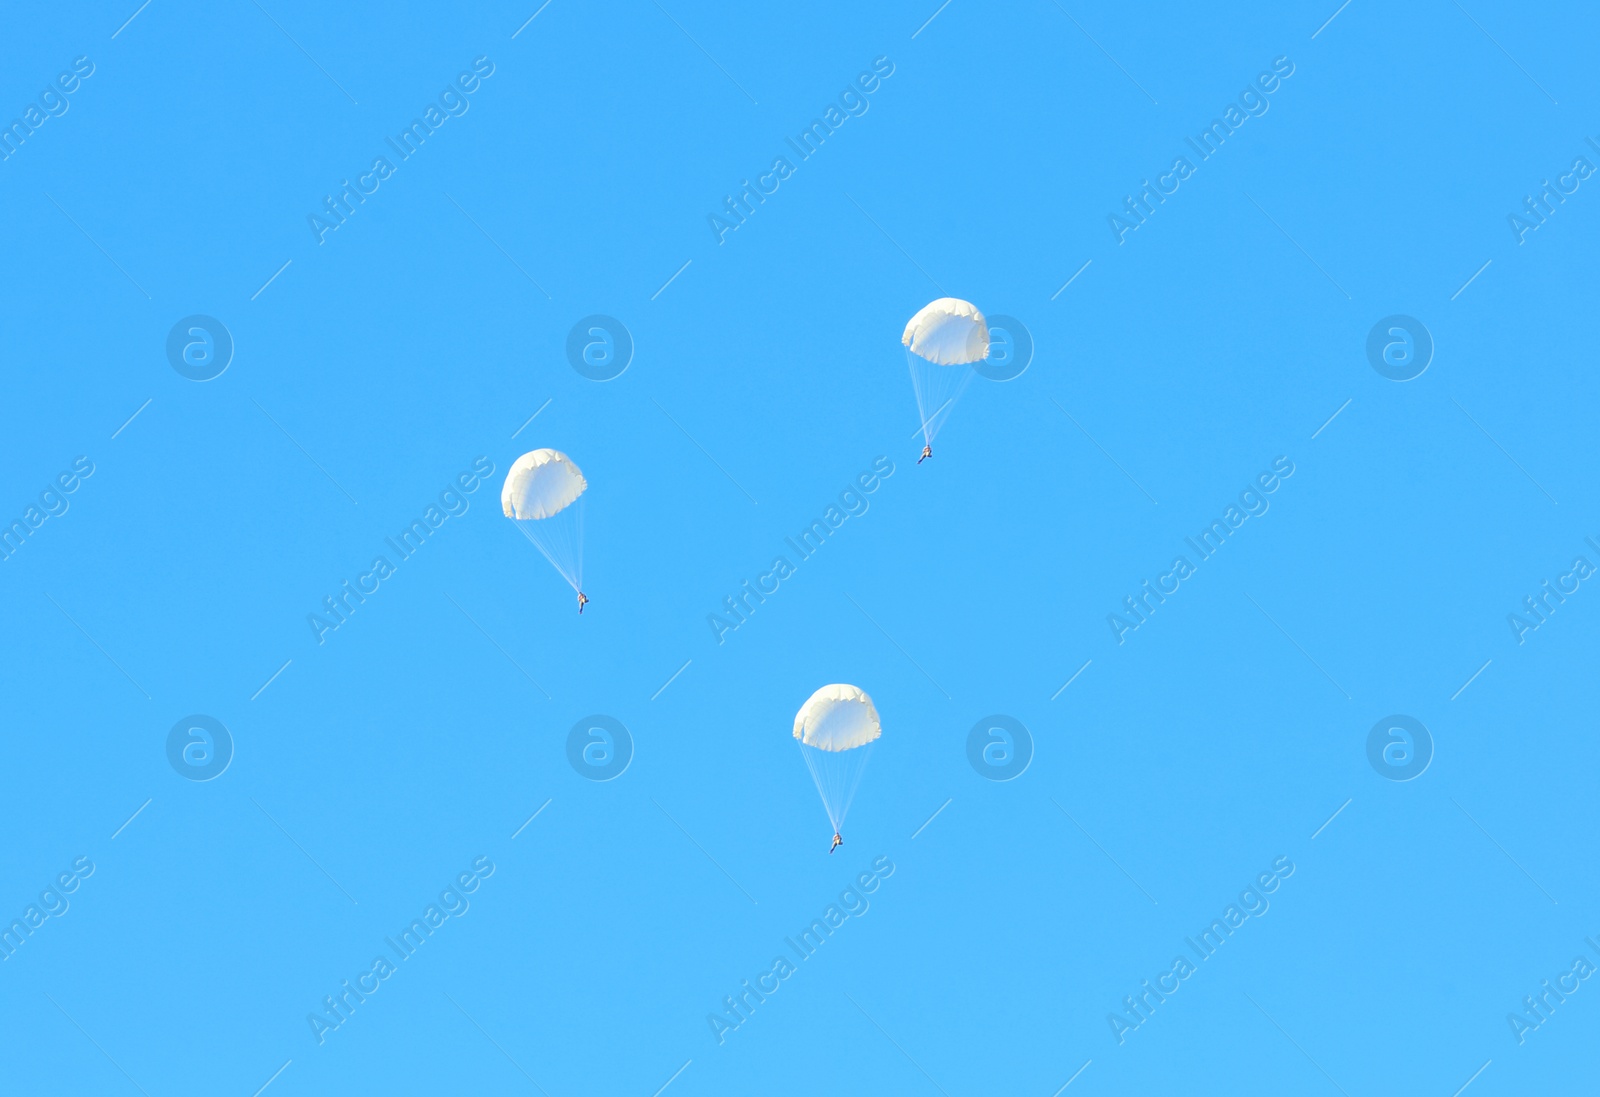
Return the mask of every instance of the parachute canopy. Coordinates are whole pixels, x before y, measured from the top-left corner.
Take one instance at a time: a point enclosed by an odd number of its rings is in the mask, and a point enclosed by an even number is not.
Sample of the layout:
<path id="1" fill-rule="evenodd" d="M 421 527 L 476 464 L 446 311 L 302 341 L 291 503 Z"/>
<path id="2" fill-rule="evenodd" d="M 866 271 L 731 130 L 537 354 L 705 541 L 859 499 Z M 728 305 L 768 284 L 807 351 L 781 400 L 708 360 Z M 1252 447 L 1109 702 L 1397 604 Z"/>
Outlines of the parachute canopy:
<path id="1" fill-rule="evenodd" d="M 946 297 L 933 301 L 922 309 L 907 323 L 901 342 L 913 353 L 935 364 L 944 366 L 969 364 L 988 358 L 990 346 L 989 333 L 984 316 L 974 305 L 964 300 Z"/>
<path id="2" fill-rule="evenodd" d="M 526 453 L 515 461 L 508 473 L 502 489 L 501 499 L 505 516 L 521 520 L 549 518 L 572 504 L 588 487 L 581 471 L 571 459 L 561 452 L 546 448 Z"/>
<path id="3" fill-rule="evenodd" d="M 871 698 L 863 691 L 853 685 L 833 684 L 818 689 L 800 709 L 795 720 L 793 734 L 803 745 L 830 752 L 840 752 L 863 746 L 879 738 L 881 734 L 879 717 Z"/>

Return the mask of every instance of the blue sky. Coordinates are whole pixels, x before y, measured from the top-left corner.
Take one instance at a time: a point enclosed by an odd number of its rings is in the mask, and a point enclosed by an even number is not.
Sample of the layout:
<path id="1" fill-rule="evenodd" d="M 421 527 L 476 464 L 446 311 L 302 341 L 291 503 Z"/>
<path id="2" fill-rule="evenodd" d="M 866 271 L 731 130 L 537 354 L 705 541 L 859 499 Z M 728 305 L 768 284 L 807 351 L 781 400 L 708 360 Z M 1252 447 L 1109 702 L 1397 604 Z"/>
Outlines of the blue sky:
<path id="1" fill-rule="evenodd" d="M 1600 502 L 1589 468 L 1600 103 L 1587 76 L 1596 16 L 1578 5 L 1256 6 L 832 5 L 783 13 L 685 3 L 344 5 L 129 3 L 1 15 L 0 119 L 24 120 L 0 168 L 7 218 L 0 520 L 20 524 L 0 568 L 8 713 L 0 821 L 0 978 L 11 1084 L 26 1092 L 281 1095 L 475 1088 L 494 1093 L 1463 1093 L 1569 1092 L 1595 1071 L 1600 922 L 1593 797 Z M 924 303 L 948 294 L 1017 323 L 1035 347 L 1020 377 L 972 381 L 923 466 L 900 329 Z M 519 453 L 550 446 L 585 471 L 588 611 L 498 510 L 499 481 Z M 809 694 L 831 681 L 868 690 L 884 726 L 838 851 L 789 727 Z M 876 464 L 876 488 L 734 631 L 707 621 Z M 596 382 L 568 362 L 569 332 L 589 315 L 616 318 L 635 346 L 624 373 Z M 197 315 L 233 344 L 225 371 L 199 382 L 172 366 L 169 333 Z M 607 782 L 568 760 L 596 714 L 627 728 L 632 758 Z M 392 572 L 321 642 L 308 618 L 384 556 Z M 1023 772 L 975 765 L 995 715 L 1027 728 Z M 1426 370 L 1400 382 L 1373 368 L 1368 335 L 1379 343 L 1432 341 Z M 747 181 L 773 188 L 735 230 L 714 221 Z M 311 221 L 346 184 L 372 188 L 335 229 Z M 387 543 L 434 507 L 438 526 L 409 559 Z M 433 106 L 438 128 L 404 159 L 389 142 Z M 835 106 L 836 130 L 805 159 L 790 143 Z M 789 942 L 819 919 L 833 933 L 805 958 Z M 1226 543 L 1206 558 L 1187 542 L 1219 521 Z M 433 931 L 411 955 L 392 942 L 417 919 Z M 198 715 L 227 730 L 182 754 Z M 1227 138 L 1203 159 L 1192 143 L 1218 119 Z"/>

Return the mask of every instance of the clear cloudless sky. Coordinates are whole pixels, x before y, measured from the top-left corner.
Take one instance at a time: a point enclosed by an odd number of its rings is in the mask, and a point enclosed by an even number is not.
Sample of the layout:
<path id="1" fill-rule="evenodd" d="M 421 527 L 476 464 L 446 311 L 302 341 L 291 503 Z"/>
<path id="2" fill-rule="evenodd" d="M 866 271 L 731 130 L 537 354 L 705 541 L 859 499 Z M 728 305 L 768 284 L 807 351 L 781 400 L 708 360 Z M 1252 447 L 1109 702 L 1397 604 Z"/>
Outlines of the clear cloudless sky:
<path id="1" fill-rule="evenodd" d="M 410 1093 L 693 1094 L 1457 1094 L 1579 1093 L 1600 1066 L 1595 716 L 1600 503 L 1594 477 L 1596 252 L 1600 157 L 1592 8 L 1466 0 L 1236 5 L 916 2 L 787 6 L 626 0 L 393 4 L 98 2 L 0 13 L 0 121 L 21 117 L 78 57 L 91 72 L 0 166 L 0 521 L 29 530 L 1 566 L 0 923 L 23 922 L 0 966 L 0 1091 L 106 1095 Z M 1033 359 L 1014 380 L 974 379 L 923 466 L 900 330 L 924 303 L 948 294 L 1031 333 Z M 587 474 L 587 611 L 498 509 L 500 479 L 522 451 L 564 450 Z M 834 856 L 827 819 L 789 732 L 798 706 L 829 682 L 856 683 L 875 698 L 884 730 Z M 567 333 L 592 314 L 625 324 L 635 348 L 626 372 L 602 383 L 571 367 Z M 607 782 L 568 761 L 569 729 L 598 713 L 629 729 L 631 764 Z M 196 314 L 231 334 L 227 371 L 198 383 L 169 363 L 168 332 Z M 213 780 L 168 757 L 169 730 L 197 713 L 226 726 L 233 755 Z M 1433 351 L 1420 377 L 1394 381 L 1372 367 L 1368 333 L 1394 315 Z M 492 71 L 408 160 L 386 145 L 477 60 Z M 810 560 L 786 546 L 879 461 L 892 469 Z M 997 714 L 1025 725 L 1029 766 L 1009 781 L 968 754 Z M 387 545 L 478 462 L 488 475 L 408 560 Z M 807 160 L 787 144 L 875 65 L 891 71 Z M 394 570 L 321 642 L 307 618 L 382 555 Z M 795 570 L 721 640 L 707 618 L 783 554 Z M 1280 74 L 1208 160 L 1188 144 L 1278 64 Z M 776 189 L 720 241 L 709 217 L 762 174 Z M 307 219 L 361 177 L 378 187 L 321 241 Z M 735 1027 L 726 1003 L 784 956 L 795 967 Z M 1428 729 L 1372 762 L 1368 732 L 1399 714 Z M 362 977 L 377 987 L 319 1036 L 308 1018 Z M 1149 582 L 1170 590 L 1135 630 L 1107 621 Z M 439 926 L 409 960 L 385 943 L 434 905 Z M 1109 219 L 1146 186 L 1176 188 L 1121 231 Z M 1184 540 L 1253 509 L 1209 560 Z M 785 941 L 830 916 L 834 933 L 803 961 Z M 1220 919 L 1231 932 L 1208 960 L 1185 942 Z"/>

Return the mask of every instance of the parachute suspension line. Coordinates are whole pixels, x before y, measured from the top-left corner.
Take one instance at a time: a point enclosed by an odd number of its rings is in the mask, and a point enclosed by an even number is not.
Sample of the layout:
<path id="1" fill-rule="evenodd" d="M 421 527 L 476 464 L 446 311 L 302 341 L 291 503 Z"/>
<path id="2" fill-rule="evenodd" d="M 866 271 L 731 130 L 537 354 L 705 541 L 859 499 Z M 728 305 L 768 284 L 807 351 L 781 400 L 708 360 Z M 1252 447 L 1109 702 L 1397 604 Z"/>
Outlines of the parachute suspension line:
<path id="1" fill-rule="evenodd" d="M 582 589 L 583 567 L 583 516 L 585 501 L 582 497 L 550 518 L 518 520 L 516 524 L 526 537 L 549 561 L 576 592 Z"/>
<path id="2" fill-rule="evenodd" d="M 800 743 L 800 749 L 822 800 L 831 825 L 836 833 L 842 830 L 843 823 L 859 787 L 874 743 L 842 751 L 827 751 Z"/>
<path id="3" fill-rule="evenodd" d="M 854 748 L 844 754 L 861 754 L 859 761 L 852 759 L 848 762 L 849 770 L 844 776 L 840 792 L 839 824 L 835 826 L 836 831 L 841 830 L 844 819 L 852 805 L 871 755 L 874 744 L 870 743 L 862 747 Z"/>
<path id="4" fill-rule="evenodd" d="M 838 833 L 840 822 L 831 804 L 828 788 L 818 762 L 813 756 L 823 753 L 802 743 L 799 748 L 816 787 L 830 822 Z"/>
<path id="5" fill-rule="evenodd" d="M 566 509 L 575 511 L 575 534 L 574 538 L 575 546 L 573 556 L 574 562 L 575 588 L 581 591 L 583 583 L 584 529 L 584 520 L 586 505 L 586 499 L 580 496 L 576 503 Z"/>
<path id="6" fill-rule="evenodd" d="M 970 365 L 937 365 L 907 349 L 905 353 L 917 403 L 922 432 L 926 445 L 930 446 L 975 372 Z"/>
<path id="7" fill-rule="evenodd" d="M 562 555 L 557 548 L 549 543 L 552 539 L 547 536 L 541 537 L 532 530 L 533 520 L 520 520 L 517 524 L 526 538 L 540 551 L 562 576 L 567 583 L 577 590 L 576 577 L 562 560 Z"/>

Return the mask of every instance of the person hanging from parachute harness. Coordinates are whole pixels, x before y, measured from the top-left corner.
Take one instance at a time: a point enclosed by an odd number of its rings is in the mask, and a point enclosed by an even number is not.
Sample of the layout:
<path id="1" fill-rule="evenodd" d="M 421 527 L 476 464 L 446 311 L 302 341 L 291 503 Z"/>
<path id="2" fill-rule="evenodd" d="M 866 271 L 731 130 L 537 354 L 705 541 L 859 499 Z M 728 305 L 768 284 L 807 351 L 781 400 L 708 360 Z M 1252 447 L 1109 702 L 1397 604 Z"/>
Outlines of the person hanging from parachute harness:
<path id="1" fill-rule="evenodd" d="M 830 856 L 842 843 L 842 838 L 839 833 L 836 832 L 833 837 L 832 845 L 829 850 Z"/>
<path id="2" fill-rule="evenodd" d="M 924 449 L 916 464 L 920 465 L 925 460 L 932 456 L 931 445 L 925 445 Z"/>
<path id="3" fill-rule="evenodd" d="M 584 606 L 590 601 L 582 591 L 578 591 L 578 611 L 581 615 L 584 610 Z"/>

